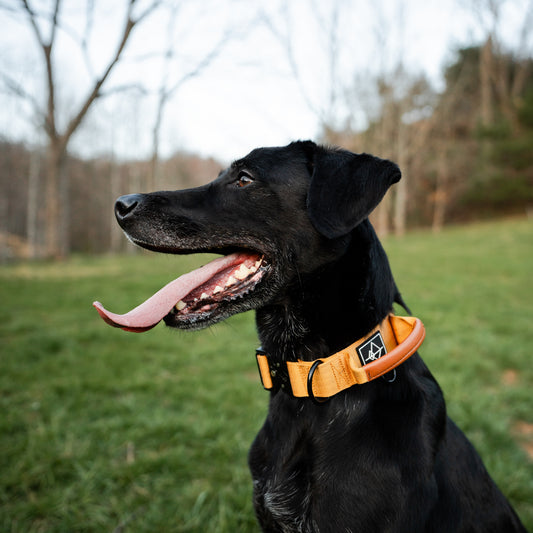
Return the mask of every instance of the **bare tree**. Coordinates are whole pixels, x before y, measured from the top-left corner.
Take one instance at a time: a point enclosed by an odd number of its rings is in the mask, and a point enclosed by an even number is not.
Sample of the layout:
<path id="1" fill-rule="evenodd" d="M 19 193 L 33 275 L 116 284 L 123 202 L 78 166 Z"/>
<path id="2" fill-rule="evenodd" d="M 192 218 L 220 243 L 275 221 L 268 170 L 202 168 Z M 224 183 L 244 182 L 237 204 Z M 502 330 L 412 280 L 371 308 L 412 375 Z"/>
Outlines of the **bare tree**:
<path id="1" fill-rule="evenodd" d="M 513 132 L 517 132 L 519 122 L 518 118 L 519 96 L 522 92 L 529 74 L 529 62 L 523 61 L 516 61 L 518 67 L 513 73 L 509 69 L 509 56 L 513 55 L 517 57 L 526 56 L 531 53 L 531 38 L 533 34 L 533 1 L 519 3 L 523 5 L 524 9 L 521 27 L 517 33 L 519 38 L 514 48 L 515 52 L 506 52 L 501 31 L 504 5 L 509 5 L 509 0 L 470 0 L 465 3 L 465 7 L 474 13 L 482 30 L 485 34 L 484 43 L 481 48 L 479 69 L 481 106 L 480 113 L 481 124 L 486 127 L 494 126 L 495 111 L 499 111 L 505 119 Z M 511 45 L 506 45 L 509 50 Z"/>
<path id="2" fill-rule="evenodd" d="M 37 237 L 39 214 L 38 200 L 39 190 L 39 176 L 41 161 L 41 153 L 37 150 L 31 150 L 30 155 L 28 178 L 28 194 L 26 224 L 26 233 L 28 242 L 29 256 L 32 258 L 39 256 L 38 245 L 38 237 Z"/>
<path id="3" fill-rule="evenodd" d="M 95 76 L 86 97 L 70 116 L 63 128 L 58 123 L 58 68 L 54 60 L 54 56 L 57 34 L 61 27 L 61 11 L 63 6 L 61 0 L 54 0 L 50 14 L 37 9 L 27 0 L 19 0 L 21 8 L 36 40 L 44 64 L 46 101 L 43 105 L 29 93 L 25 91 L 23 86 L 7 73 L 2 73 L 3 84 L 14 93 L 30 102 L 41 122 L 47 141 L 44 167 L 45 185 L 44 189 L 45 209 L 45 254 L 49 257 L 61 257 L 68 253 L 68 242 L 66 236 L 66 226 L 67 222 L 65 208 L 68 202 L 64 202 L 68 184 L 65 174 L 65 164 L 68 145 L 73 135 L 79 128 L 94 102 L 103 95 L 103 87 L 121 58 L 134 28 L 160 6 L 162 0 L 153 0 L 141 12 L 133 13 L 138 0 L 128 0 L 124 21 L 116 50 L 101 73 Z M 91 25 L 87 24 L 85 36 L 80 45 L 86 56 L 87 34 L 91 29 Z M 93 3 L 88 2 L 88 11 L 92 11 Z M 49 27 L 48 34 L 44 31 L 45 26 Z"/>
<path id="4" fill-rule="evenodd" d="M 281 49 L 288 69 L 288 74 L 296 83 L 301 97 L 306 106 L 317 118 L 323 130 L 334 130 L 343 93 L 346 89 L 340 79 L 339 56 L 341 52 L 340 40 L 341 36 L 340 27 L 340 22 L 345 12 L 346 1 L 340 0 L 332 0 L 328 2 L 319 2 L 315 0 L 309 0 L 305 3 L 299 5 L 299 9 L 308 9 L 309 21 L 314 25 L 316 41 L 320 48 L 316 58 L 316 64 L 322 64 L 320 71 L 320 83 L 324 92 L 323 97 L 317 99 L 316 90 L 318 84 L 310 84 L 305 78 L 301 62 L 298 57 L 298 45 L 295 28 L 298 21 L 291 9 L 291 3 L 287 0 L 283 0 L 278 4 L 276 12 L 268 12 L 264 9 L 260 11 L 259 20 L 269 31 Z"/>
<path id="5" fill-rule="evenodd" d="M 179 8 L 173 8 L 169 13 L 163 66 L 160 85 L 157 94 L 156 114 L 152 130 L 152 153 L 150 161 L 150 171 L 147 186 L 151 190 L 161 187 L 160 170 L 160 144 L 161 132 L 166 107 L 172 98 L 185 83 L 198 76 L 220 55 L 230 39 L 241 38 L 243 34 L 235 29 L 227 29 L 222 32 L 221 36 L 207 52 L 187 71 L 180 74 L 176 80 L 171 80 L 171 68 L 177 63 L 175 46 L 177 41 L 175 37 L 175 23 Z"/>
<path id="6" fill-rule="evenodd" d="M 374 14 L 375 25 L 373 35 L 377 53 L 373 55 L 373 64 L 363 67 L 358 60 L 359 49 L 355 42 L 352 49 L 342 38 L 347 19 L 354 16 L 350 4 L 341 0 L 328 3 L 321 3 L 315 0 L 308 0 L 307 5 L 316 22 L 316 40 L 319 46 L 317 61 L 322 63 L 321 78 L 326 94 L 319 105 L 310 93 L 310 85 L 305 83 L 296 55 L 294 36 L 294 23 L 288 1 L 281 2 L 279 11 L 272 16 L 264 14 L 263 20 L 281 46 L 291 73 L 298 85 L 304 100 L 319 120 L 324 140 L 328 142 L 338 142 L 355 151 L 361 151 L 361 137 L 349 130 L 360 121 L 354 114 L 364 115 L 369 134 L 365 138 L 368 150 L 395 160 L 406 171 L 414 149 L 411 141 L 420 141 L 420 134 L 409 138 L 411 129 L 407 127 L 403 117 L 412 110 L 413 100 L 412 90 L 416 89 L 418 81 L 407 72 L 402 63 L 404 35 L 397 29 L 394 41 L 391 21 L 384 15 L 386 11 L 378 0 L 367 6 Z M 409 190 L 409 172 L 404 172 L 404 178 L 384 200 L 380 205 L 374 218 L 378 231 L 382 234 L 387 233 L 392 225 L 397 234 L 405 233 Z M 406 15 L 403 5 L 396 9 L 394 26 L 401 28 Z M 348 56 L 352 63 L 351 72 L 346 76 L 346 60 Z M 374 94 L 368 94 L 368 86 L 372 84 L 374 80 Z"/>

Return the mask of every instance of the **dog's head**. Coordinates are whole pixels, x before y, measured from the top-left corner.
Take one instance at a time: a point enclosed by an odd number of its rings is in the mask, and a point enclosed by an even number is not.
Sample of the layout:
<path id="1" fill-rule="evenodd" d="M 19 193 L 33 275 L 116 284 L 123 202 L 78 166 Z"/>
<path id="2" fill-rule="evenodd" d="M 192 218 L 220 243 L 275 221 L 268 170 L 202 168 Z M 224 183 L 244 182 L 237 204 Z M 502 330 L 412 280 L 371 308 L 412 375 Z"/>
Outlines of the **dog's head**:
<path id="1" fill-rule="evenodd" d="M 116 201 L 115 211 L 118 222 L 130 240 L 140 246 L 154 251 L 177 254 L 201 252 L 219 253 L 224 257 L 174 281 L 134 311 L 125 315 L 114 315 L 97 306 L 102 317 L 112 325 L 133 331 L 144 331 L 163 319 L 170 326 L 197 329 L 221 320 L 233 314 L 273 303 L 292 286 L 339 257 L 349 244 L 351 233 L 376 207 L 390 186 L 400 179 L 400 171 L 394 163 L 366 154 L 355 154 L 345 150 L 325 148 L 310 141 L 292 143 L 285 147 L 259 148 L 235 162 L 212 182 L 202 187 L 179 191 L 169 191 L 123 196 Z"/>

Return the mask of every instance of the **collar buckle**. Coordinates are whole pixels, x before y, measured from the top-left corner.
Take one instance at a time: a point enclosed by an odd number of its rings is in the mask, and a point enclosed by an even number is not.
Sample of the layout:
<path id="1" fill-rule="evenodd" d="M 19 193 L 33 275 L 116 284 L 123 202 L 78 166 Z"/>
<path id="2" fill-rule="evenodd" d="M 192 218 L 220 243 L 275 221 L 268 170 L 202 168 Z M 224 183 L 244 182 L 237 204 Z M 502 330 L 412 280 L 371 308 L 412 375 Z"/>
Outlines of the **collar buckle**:
<path id="1" fill-rule="evenodd" d="M 280 389 L 291 394 L 291 384 L 286 361 L 272 361 L 269 355 L 260 347 L 256 349 L 256 360 L 263 388 L 269 391 L 276 391 Z"/>

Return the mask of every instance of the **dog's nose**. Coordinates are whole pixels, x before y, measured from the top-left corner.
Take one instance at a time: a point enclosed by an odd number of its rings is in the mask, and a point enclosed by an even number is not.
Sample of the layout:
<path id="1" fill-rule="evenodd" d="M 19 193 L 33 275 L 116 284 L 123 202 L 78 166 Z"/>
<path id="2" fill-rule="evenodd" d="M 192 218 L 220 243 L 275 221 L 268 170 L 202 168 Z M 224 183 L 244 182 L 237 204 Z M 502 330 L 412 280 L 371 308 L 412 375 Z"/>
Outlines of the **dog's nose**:
<path id="1" fill-rule="evenodd" d="M 115 215 L 118 221 L 123 220 L 133 213 L 136 208 L 142 203 L 143 199 L 143 195 L 139 194 L 128 194 L 130 195 L 125 195 L 118 198 L 115 203 Z"/>

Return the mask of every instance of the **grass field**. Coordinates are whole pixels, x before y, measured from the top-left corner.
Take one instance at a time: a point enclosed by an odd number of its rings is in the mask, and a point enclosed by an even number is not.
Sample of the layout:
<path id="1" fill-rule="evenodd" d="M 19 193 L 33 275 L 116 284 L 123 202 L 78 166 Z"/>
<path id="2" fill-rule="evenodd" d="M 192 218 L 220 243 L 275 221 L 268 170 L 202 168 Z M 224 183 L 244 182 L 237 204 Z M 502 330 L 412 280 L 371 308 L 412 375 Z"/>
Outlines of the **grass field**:
<path id="1" fill-rule="evenodd" d="M 23 264 L 0 267 L 0 531 L 14 533 L 47 532 L 257 532 L 251 502 L 251 483 L 246 464 L 247 450 L 266 413 L 267 395 L 260 386 L 253 355 L 257 342 L 251 313 L 240 315 L 207 331 L 188 333 L 171 331 L 160 326 L 144 334 L 130 334 L 104 325 L 90 303 L 97 298 L 114 311 L 125 312 L 178 274 L 204 262 L 206 258 L 155 256 L 76 258 L 62 264 Z M 420 352 L 445 391 L 450 414 L 478 448 L 488 468 L 529 529 L 533 531 L 533 222 L 524 219 L 449 229 L 438 235 L 419 231 L 401 239 L 388 238 L 384 242 L 402 293 L 415 314 L 425 322 L 428 336 Z"/>

